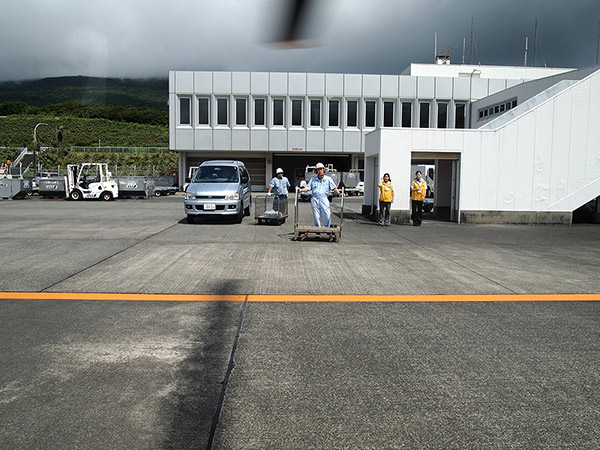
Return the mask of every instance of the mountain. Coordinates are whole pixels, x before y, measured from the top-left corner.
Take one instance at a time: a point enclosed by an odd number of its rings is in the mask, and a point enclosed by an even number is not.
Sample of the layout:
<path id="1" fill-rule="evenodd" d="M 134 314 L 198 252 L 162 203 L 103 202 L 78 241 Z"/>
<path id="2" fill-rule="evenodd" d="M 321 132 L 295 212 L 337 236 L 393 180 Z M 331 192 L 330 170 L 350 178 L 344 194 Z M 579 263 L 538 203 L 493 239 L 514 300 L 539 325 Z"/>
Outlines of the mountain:
<path id="1" fill-rule="evenodd" d="M 68 102 L 77 102 L 92 105 L 105 105 L 130 106 L 168 111 L 168 79 L 129 79 L 103 78 L 79 76 L 70 76 L 39 79 L 40 80 L 0 82 L 0 103 L 7 102 L 23 102 L 33 106 L 43 107 L 47 105 Z"/>

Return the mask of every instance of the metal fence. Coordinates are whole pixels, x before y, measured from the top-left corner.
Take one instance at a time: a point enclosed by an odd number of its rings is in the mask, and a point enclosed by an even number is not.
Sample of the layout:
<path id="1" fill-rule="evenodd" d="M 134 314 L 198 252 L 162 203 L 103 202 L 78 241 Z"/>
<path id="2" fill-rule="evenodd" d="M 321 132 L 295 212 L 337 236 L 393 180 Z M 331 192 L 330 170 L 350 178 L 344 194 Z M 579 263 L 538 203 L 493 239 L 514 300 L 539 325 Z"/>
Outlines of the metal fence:
<path id="1" fill-rule="evenodd" d="M 170 151 L 168 147 L 123 147 L 101 146 L 71 146 L 70 149 L 73 152 L 95 152 L 118 153 L 135 153 L 139 154 L 160 153 L 169 153 Z"/>

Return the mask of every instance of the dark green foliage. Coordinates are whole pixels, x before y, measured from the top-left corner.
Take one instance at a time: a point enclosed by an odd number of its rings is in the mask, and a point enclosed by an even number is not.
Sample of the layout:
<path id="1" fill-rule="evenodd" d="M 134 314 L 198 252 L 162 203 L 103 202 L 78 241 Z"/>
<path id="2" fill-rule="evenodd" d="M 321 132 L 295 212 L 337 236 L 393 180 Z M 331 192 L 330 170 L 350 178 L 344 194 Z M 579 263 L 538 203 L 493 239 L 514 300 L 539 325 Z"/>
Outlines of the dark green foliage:
<path id="1" fill-rule="evenodd" d="M 168 111 L 168 79 L 127 79 L 99 78 L 78 76 L 76 77 L 69 77 L 47 78 L 39 80 L 0 83 L 0 103 L 16 101 L 21 101 L 33 106 L 43 106 L 70 101 L 86 104 L 128 106 L 156 109 L 162 111 Z"/>
<path id="2" fill-rule="evenodd" d="M 44 122 L 49 126 L 40 126 L 37 130 L 37 142 L 43 146 L 98 146 L 99 140 L 102 146 L 147 147 L 169 147 L 168 126 L 120 122 L 103 119 L 94 119 L 70 117 L 57 117 L 41 115 L 33 116 L 18 116 L 0 117 L 0 146 L 26 146 L 31 148 L 33 141 L 33 130 L 37 123 Z"/>
<path id="3" fill-rule="evenodd" d="M 0 83 L 0 159 L 15 159 L 19 152 L 15 147 L 33 147 L 33 128 L 40 122 L 48 124 L 37 128 L 37 143 L 44 147 L 55 147 L 39 154 L 38 161 L 45 166 L 52 167 L 85 161 L 105 162 L 122 167 L 135 166 L 139 168 L 160 167 L 162 171 L 177 167 L 177 153 L 152 154 L 83 152 L 69 151 L 74 146 L 131 147 L 159 147 L 168 148 L 169 144 L 167 99 L 168 95 L 168 79 L 152 80 L 109 79 L 84 77 L 61 77 L 30 81 Z"/>

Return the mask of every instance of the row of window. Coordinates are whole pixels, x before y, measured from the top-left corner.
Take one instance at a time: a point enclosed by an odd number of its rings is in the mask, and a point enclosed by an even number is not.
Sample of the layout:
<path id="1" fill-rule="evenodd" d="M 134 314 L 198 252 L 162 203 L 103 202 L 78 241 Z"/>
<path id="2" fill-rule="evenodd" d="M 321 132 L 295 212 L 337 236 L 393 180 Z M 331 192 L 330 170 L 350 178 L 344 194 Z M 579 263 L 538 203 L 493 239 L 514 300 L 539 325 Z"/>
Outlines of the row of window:
<path id="1" fill-rule="evenodd" d="M 269 117 L 271 127 L 286 126 L 286 112 L 289 116 L 289 125 L 293 127 L 305 127 L 305 120 L 308 120 L 308 127 L 323 127 L 323 121 L 330 127 L 340 127 L 342 122 L 341 99 L 331 99 L 326 101 L 327 109 L 323 118 L 322 99 L 308 99 L 308 117 L 305 119 L 304 110 L 305 99 L 292 98 L 286 106 L 286 98 L 272 98 Z M 211 126 L 214 120 L 217 126 L 231 126 L 230 120 L 234 120 L 233 126 L 248 126 L 248 98 L 234 98 L 234 115 L 230 118 L 230 97 L 217 97 L 212 104 L 210 97 L 197 97 L 197 124 L 201 126 Z M 413 101 L 382 100 L 383 127 L 413 127 Z M 345 107 L 343 121 L 346 128 L 359 128 L 359 100 L 348 99 L 344 101 Z M 256 127 L 267 127 L 267 98 L 253 98 L 252 125 Z M 179 97 L 179 125 L 192 125 L 192 97 Z M 364 128 L 375 128 L 377 121 L 377 100 L 364 100 Z M 437 119 L 434 125 L 438 128 L 449 128 L 449 101 L 437 101 Z M 421 100 L 418 104 L 418 128 L 431 128 L 430 118 L 431 102 Z M 466 103 L 454 103 L 454 128 L 465 128 Z M 211 115 L 211 103 L 215 110 L 214 118 Z M 396 110 L 399 106 L 401 115 L 396 118 Z"/>
<path id="2" fill-rule="evenodd" d="M 516 107 L 517 105 L 517 99 L 512 99 L 512 100 L 487 107 L 483 109 L 478 110 L 479 114 L 479 120 L 487 118 L 494 115 L 502 113 Z"/>

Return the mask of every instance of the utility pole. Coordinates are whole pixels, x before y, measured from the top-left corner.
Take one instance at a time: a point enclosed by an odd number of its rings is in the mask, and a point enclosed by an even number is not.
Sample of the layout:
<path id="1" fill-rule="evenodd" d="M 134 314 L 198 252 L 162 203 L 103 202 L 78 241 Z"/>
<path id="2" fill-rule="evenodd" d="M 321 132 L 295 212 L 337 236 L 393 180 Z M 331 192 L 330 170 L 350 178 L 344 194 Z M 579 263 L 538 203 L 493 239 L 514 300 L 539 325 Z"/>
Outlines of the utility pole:
<path id="1" fill-rule="evenodd" d="M 36 154 L 38 149 L 37 148 L 37 140 L 36 133 L 38 126 L 43 125 L 47 126 L 49 124 L 45 123 L 39 123 L 34 127 L 33 136 L 33 164 L 34 176 L 36 176 L 37 169 L 36 166 Z"/>

